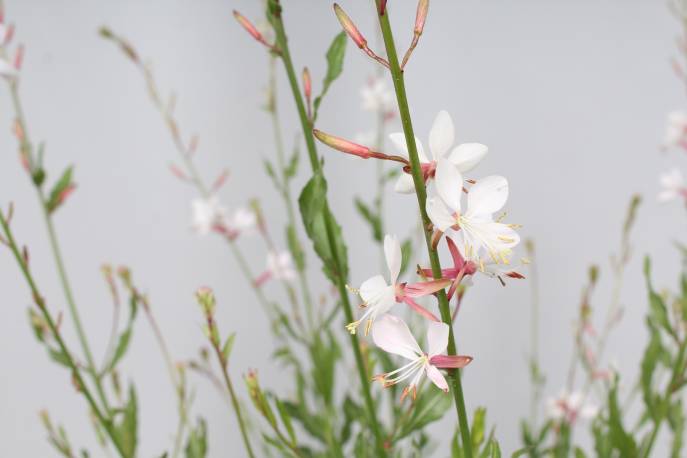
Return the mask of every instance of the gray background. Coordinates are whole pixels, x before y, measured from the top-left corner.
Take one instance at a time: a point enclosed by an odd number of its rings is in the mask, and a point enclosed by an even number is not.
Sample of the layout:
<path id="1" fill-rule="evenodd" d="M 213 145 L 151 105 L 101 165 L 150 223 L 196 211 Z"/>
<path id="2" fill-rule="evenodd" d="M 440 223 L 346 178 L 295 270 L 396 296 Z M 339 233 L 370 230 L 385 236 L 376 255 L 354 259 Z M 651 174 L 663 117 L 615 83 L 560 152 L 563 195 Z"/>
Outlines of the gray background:
<path id="1" fill-rule="evenodd" d="M 56 221 L 82 313 L 96 356 L 103 353 L 112 308 L 98 270 L 103 261 L 129 264 L 149 296 L 176 358 L 192 357 L 203 340 L 192 293 L 200 284 L 212 285 L 218 293 L 222 328 L 239 332 L 231 370 L 237 384 L 247 368 L 258 368 L 264 383 L 286 394 L 291 382 L 270 360 L 269 328 L 222 242 L 216 237 L 198 238 L 189 229 L 189 204 L 194 193 L 171 176 L 166 167 L 176 154 L 135 70 L 113 46 L 97 37 L 96 29 L 104 23 L 130 38 L 144 56 L 152 57 L 161 86 L 179 91 L 177 114 L 186 134 L 201 133 L 199 165 L 208 178 L 226 166 L 234 172 L 221 197 L 232 207 L 252 197 L 261 198 L 271 221 L 282 222 L 284 215 L 262 170 L 261 159 L 273 153 L 267 114 L 259 110 L 268 58 L 234 23 L 230 9 L 237 7 L 250 17 L 259 16 L 258 2 L 240 1 L 8 1 L 7 16 L 18 25 L 17 38 L 28 46 L 21 88 L 33 139 L 46 141 L 48 169 L 56 172 L 67 164 L 76 164 L 77 191 Z M 593 306 L 602 310 L 610 299 L 608 257 L 618 244 L 621 220 L 632 192 L 645 195 L 634 237 L 635 253 L 621 298 L 626 308 L 624 321 L 612 339 L 609 355 L 624 374 L 634 377 L 645 338 L 642 319 L 646 304 L 639 257 L 648 252 L 654 259 L 656 285 L 673 286 L 680 260 L 671 242 L 684 233 L 684 212 L 679 204 L 656 205 L 657 174 L 682 159 L 681 153 L 663 154 L 658 150 L 666 112 L 684 105 L 682 90 L 668 64 L 678 27 L 661 1 L 491 1 L 433 2 L 425 35 L 406 73 L 409 96 L 417 132 L 423 140 L 438 109 L 446 108 L 453 115 L 459 140 L 487 143 L 491 152 L 476 174 L 501 173 L 511 180 L 510 219 L 524 224 L 522 234 L 538 242 L 542 309 L 542 364 L 548 376 L 547 394 L 556 393 L 564 381 L 571 345 L 570 333 L 587 264 L 601 263 L 603 281 Z M 48 362 L 27 325 L 28 292 L 11 258 L 4 252 L 0 258 L 2 318 L 0 322 L 0 456 L 53 456 L 36 415 L 44 407 L 71 432 L 74 443 L 95 448 L 82 401 L 71 389 L 67 372 Z M 460 348 L 476 357 L 464 383 L 469 406 L 487 405 L 506 452 L 517 445 L 517 419 L 528 412 L 528 377 L 524 359 L 528 348 L 529 283 L 513 282 L 506 289 L 482 280 L 467 298 L 458 327 Z M 31 248 L 33 269 L 53 309 L 65 310 L 33 192 L 16 159 L 8 93 L 3 86 L 0 97 L 0 202 L 16 202 L 15 231 Z M 141 456 L 152 456 L 168 445 L 176 421 L 173 393 L 149 327 L 139 321 L 133 347 L 124 364 L 126 379 L 136 379 L 142 410 Z M 354 284 L 377 272 L 377 256 L 370 257 L 368 232 L 353 209 L 352 196 L 370 189 L 374 173 L 372 165 L 326 152 L 332 206 L 345 226 Z M 327 1 L 287 1 L 285 17 L 297 66 L 310 65 L 317 91 L 324 71 L 323 53 L 338 27 Z M 320 127 L 349 137 L 366 128 L 372 118 L 360 114 L 358 90 L 375 67 L 350 46 L 344 74 L 323 104 Z M 212 457 L 240 447 L 235 421 L 207 381 L 194 378 L 197 411 L 209 418 Z M 399 48 L 409 42 L 414 15 L 414 1 L 390 1 Z M 391 195 L 388 218 L 403 235 L 415 210 L 414 198 Z M 368 35 L 374 36 L 369 4 L 349 0 L 341 2 Z M 257 271 L 264 263 L 264 250 L 257 240 L 241 242 Z M 289 98 L 281 97 L 287 140 L 298 130 Z M 435 431 L 451 435 L 452 414 Z M 66 322 L 63 333 L 75 344 L 72 327 Z M 319 292 L 325 289 L 316 270 L 312 276 Z M 282 293 L 273 284 L 269 293 Z"/>

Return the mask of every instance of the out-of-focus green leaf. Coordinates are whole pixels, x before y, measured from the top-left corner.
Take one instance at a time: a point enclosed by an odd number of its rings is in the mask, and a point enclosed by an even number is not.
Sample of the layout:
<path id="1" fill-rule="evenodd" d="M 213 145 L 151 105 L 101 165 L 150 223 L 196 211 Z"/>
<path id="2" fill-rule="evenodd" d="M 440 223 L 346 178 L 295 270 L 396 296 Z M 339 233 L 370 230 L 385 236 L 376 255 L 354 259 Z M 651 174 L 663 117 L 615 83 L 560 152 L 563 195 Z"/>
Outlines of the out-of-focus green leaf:
<path id="1" fill-rule="evenodd" d="M 46 202 L 46 210 L 50 213 L 54 212 L 63 202 L 64 194 L 73 186 L 72 177 L 73 167 L 68 167 L 63 173 L 52 189 Z"/>
<path id="2" fill-rule="evenodd" d="M 681 451 L 683 447 L 685 431 L 685 413 L 683 408 L 682 399 L 678 399 L 673 403 L 672 403 L 668 411 L 668 421 L 673 434 L 673 439 L 671 447 L 671 458 L 678 458 L 683 456 Z"/>
<path id="3" fill-rule="evenodd" d="M 651 334 L 650 341 L 644 353 L 641 363 L 641 373 L 640 380 L 644 402 L 648 412 L 652 418 L 656 419 L 656 412 L 655 405 L 656 401 L 652 385 L 654 373 L 657 365 L 658 359 L 663 350 L 659 332 L 650 326 L 650 330 Z"/>
<path id="4" fill-rule="evenodd" d="M 138 422 L 137 399 L 133 384 L 129 389 L 128 399 L 127 403 L 121 411 L 122 419 L 116 425 L 115 431 L 121 444 L 122 450 L 126 458 L 132 458 L 136 456 L 136 452 L 138 436 L 137 437 Z"/>
<path id="5" fill-rule="evenodd" d="M 288 247 L 296 267 L 299 271 L 303 271 L 305 268 L 305 254 L 303 249 L 300 243 L 296 230 L 294 226 L 289 224 L 286 228 L 287 236 L 287 241 Z"/>
<path id="6" fill-rule="evenodd" d="M 473 416 L 473 420 L 471 430 L 471 437 L 472 445 L 474 450 L 478 450 L 484 441 L 485 436 L 486 414 L 486 409 L 482 407 L 476 409 Z"/>
<path id="7" fill-rule="evenodd" d="M 411 238 L 407 238 L 402 242 L 401 247 L 402 258 L 400 271 L 399 275 L 403 275 L 407 270 L 410 264 L 410 261 L 412 258 L 413 243 Z"/>
<path id="8" fill-rule="evenodd" d="M 289 180 L 297 175 L 298 168 L 300 155 L 300 151 L 298 147 L 295 147 L 294 150 L 284 171 L 284 174 L 287 180 Z"/>
<path id="9" fill-rule="evenodd" d="M 452 397 L 433 386 L 430 386 L 422 392 L 418 394 L 415 405 L 407 422 L 401 425 L 397 434 L 395 440 L 405 437 L 413 432 L 418 430 L 429 424 L 442 418 L 445 413 L 450 407 L 452 403 Z"/>
<path id="10" fill-rule="evenodd" d="M 48 353 L 51 359 L 55 362 L 61 365 L 66 367 L 71 368 L 69 361 L 69 359 L 65 353 L 58 349 L 49 348 Z"/>
<path id="11" fill-rule="evenodd" d="M 222 349 L 222 356 L 225 362 L 226 363 L 229 359 L 234 343 L 236 334 L 232 332 L 228 337 L 225 342 Z"/>
<path id="12" fill-rule="evenodd" d="M 207 426 L 205 420 L 199 417 L 196 427 L 192 429 L 189 433 L 185 450 L 185 458 L 206 458 L 208 449 L 207 440 Z"/>
<path id="13" fill-rule="evenodd" d="M 608 422 L 610 443 L 612 447 L 618 450 L 621 456 L 634 457 L 638 452 L 636 443 L 631 435 L 627 433 L 623 425 L 621 412 L 618 404 L 617 393 L 617 379 L 609 391 L 608 398 L 609 417 Z"/>
<path id="14" fill-rule="evenodd" d="M 370 226 L 372 233 L 373 239 L 378 242 L 382 243 L 383 237 L 382 224 L 380 216 L 364 202 L 359 198 L 355 198 L 355 206 L 359 213 L 363 218 Z"/>
<path id="15" fill-rule="evenodd" d="M 323 82 L 323 87 L 320 95 L 315 98 L 313 104 L 314 108 L 313 121 L 317 118 L 317 114 L 322 100 L 328 91 L 330 86 L 341 74 L 343 70 L 343 64 L 347 42 L 347 38 L 345 32 L 342 31 L 335 36 L 326 54 L 327 62 L 327 72 Z"/>
<path id="16" fill-rule="evenodd" d="M 277 407 L 278 412 L 283 423 L 287 430 L 292 445 L 295 445 L 296 439 L 295 432 L 291 420 L 291 418 L 283 404 L 278 398 L 275 398 L 275 402 Z"/>

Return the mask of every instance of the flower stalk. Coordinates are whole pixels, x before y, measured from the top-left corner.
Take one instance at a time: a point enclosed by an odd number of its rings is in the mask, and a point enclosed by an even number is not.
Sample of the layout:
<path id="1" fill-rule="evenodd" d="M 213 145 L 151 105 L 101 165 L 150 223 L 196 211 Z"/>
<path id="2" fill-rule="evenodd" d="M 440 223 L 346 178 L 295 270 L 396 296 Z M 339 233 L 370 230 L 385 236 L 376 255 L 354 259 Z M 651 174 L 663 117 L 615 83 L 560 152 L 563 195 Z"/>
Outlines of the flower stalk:
<path id="1" fill-rule="evenodd" d="M 442 270 L 437 251 L 432 245 L 431 222 L 426 211 L 426 203 L 427 197 L 425 183 L 416 145 L 414 132 L 405 87 L 403 70 L 400 65 L 389 20 L 387 7 L 386 13 L 378 16 L 384 42 L 386 49 L 392 78 L 399 108 L 399 112 L 407 145 L 410 161 L 410 167 L 419 208 L 423 224 L 425 239 L 433 275 L 436 280 L 442 278 Z M 459 422 L 459 427 L 466 458 L 472 458 L 472 445 L 461 380 L 460 370 L 452 370 L 450 374 L 454 399 Z M 450 309 L 446 294 L 442 289 L 437 294 L 442 321 L 449 326 L 448 354 L 453 356 L 457 354 Z M 375 0 L 379 9 L 381 0 Z"/>

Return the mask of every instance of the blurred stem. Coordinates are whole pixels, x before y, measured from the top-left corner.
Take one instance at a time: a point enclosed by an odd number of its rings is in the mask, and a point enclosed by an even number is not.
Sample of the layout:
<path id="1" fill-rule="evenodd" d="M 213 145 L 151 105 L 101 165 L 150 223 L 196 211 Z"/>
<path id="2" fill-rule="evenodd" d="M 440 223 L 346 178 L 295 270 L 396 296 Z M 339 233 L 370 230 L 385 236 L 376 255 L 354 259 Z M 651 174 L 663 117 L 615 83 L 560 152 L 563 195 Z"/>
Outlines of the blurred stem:
<path id="1" fill-rule="evenodd" d="M 408 149 L 413 179 L 419 208 L 422 219 L 425 239 L 434 278 L 437 279 L 441 278 L 441 267 L 437 251 L 432 247 L 431 232 L 427 229 L 432 226 L 426 212 L 426 190 L 419 160 L 405 86 L 403 72 L 400 67 L 389 19 L 389 9 L 387 5 L 386 13 L 382 15 L 377 14 L 382 32 L 404 132 Z M 449 371 L 464 451 L 466 458 L 473 458 L 472 444 L 461 381 L 461 374 L 460 370 Z M 449 338 L 447 351 L 449 355 L 456 355 L 456 347 L 449 304 L 445 291 L 441 289 L 437 294 L 442 321 L 449 326 Z M 375 0 L 379 9 L 381 0 Z"/>
<path id="2" fill-rule="evenodd" d="M 312 126 L 308 117 L 292 61 L 282 18 L 281 5 L 271 6 L 278 9 L 273 14 L 273 19 L 272 23 L 275 30 L 276 40 L 290 85 L 300 120 L 309 156 L 310 163 L 313 175 L 323 175 L 312 131 Z M 375 438 L 376 451 L 379 456 L 386 456 L 382 431 L 377 418 L 375 404 L 371 395 L 370 386 L 370 378 L 362 356 L 358 339 L 355 334 L 350 334 L 350 341 L 354 354 L 368 416 L 369 425 Z M 325 201 L 323 217 L 329 246 L 337 272 L 336 284 L 347 322 L 355 321 L 346 286 L 346 280 L 342 275 L 342 264 L 336 243 L 334 222 L 330 212 L 327 196 L 324 196 Z"/>
<path id="3" fill-rule="evenodd" d="M 35 303 L 41 312 L 61 352 L 64 356 L 76 383 L 79 388 L 79 392 L 83 393 L 91 409 L 107 433 L 118 452 L 122 457 L 126 457 L 118 436 L 114 430 L 109 414 L 104 416 L 84 380 L 82 376 L 79 368 L 62 337 L 56 324 L 46 306 L 45 301 L 40 293 L 14 238 L 8 223 L 4 215 L 0 211 L 0 221 L 7 243 L 15 258 L 30 289 Z"/>
<path id="4" fill-rule="evenodd" d="M 537 413 L 539 401 L 541 396 L 541 387 L 542 383 L 539 360 L 539 325 L 540 317 L 539 278 L 536 260 L 536 249 L 533 240 L 528 240 L 526 244 L 529 257 L 531 262 L 529 266 L 530 272 L 531 296 L 530 337 L 530 368 L 531 382 L 530 419 L 532 427 L 536 429 L 538 417 Z"/>
<path id="5" fill-rule="evenodd" d="M 278 167 L 281 173 L 281 184 L 279 190 L 285 205 L 287 212 L 287 220 L 290 227 L 295 231 L 298 226 L 295 214 L 294 205 L 288 177 L 286 175 L 285 152 L 281 126 L 278 114 L 277 103 L 277 89 L 275 65 L 276 57 L 270 56 L 270 76 L 269 80 L 270 94 L 270 105 L 268 108 L 270 115 L 275 139 Z M 297 273 L 305 307 L 306 317 L 311 332 L 315 330 L 315 325 L 313 311 L 313 302 L 310 288 L 304 266 L 297 265 Z M 303 246 L 299 237 L 296 233 L 297 242 L 299 246 Z"/>
<path id="6" fill-rule="evenodd" d="M 40 184 L 32 181 L 37 194 L 48 233 L 49 241 L 60 281 L 81 348 L 86 359 L 87 371 L 92 379 L 101 402 L 109 418 L 110 408 L 97 369 L 79 314 L 68 278 L 52 218 L 47 206 L 47 202 Z M 27 159 L 31 172 L 41 168 L 41 164 L 36 164 L 33 157 L 31 143 L 23 110 L 18 91 L 17 80 L 11 80 L 9 86 L 17 123 L 22 131 L 19 139 L 22 155 Z"/>

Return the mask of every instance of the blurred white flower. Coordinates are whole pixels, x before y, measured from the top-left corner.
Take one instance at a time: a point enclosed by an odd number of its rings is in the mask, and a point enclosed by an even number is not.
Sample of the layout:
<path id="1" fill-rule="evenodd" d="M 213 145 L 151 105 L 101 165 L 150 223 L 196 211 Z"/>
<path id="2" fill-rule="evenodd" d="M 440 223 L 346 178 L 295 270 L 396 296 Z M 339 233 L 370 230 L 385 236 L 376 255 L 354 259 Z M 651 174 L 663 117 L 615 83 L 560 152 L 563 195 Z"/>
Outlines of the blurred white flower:
<path id="1" fill-rule="evenodd" d="M 687 187 L 683 175 L 679 169 L 673 168 L 668 172 L 661 174 L 659 178 L 659 182 L 662 188 L 661 192 L 658 195 L 658 202 L 668 202 L 680 198 L 687 199 Z"/>
<path id="2" fill-rule="evenodd" d="M 216 195 L 211 197 L 192 200 L 192 214 L 193 221 L 192 225 L 195 231 L 201 235 L 205 235 L 218 227 L 216 226 L 223 226 L 227 213 L 225 207 L 221 205 Z"/>
<path id="3" fill-rule="evenodd" d="M 591 403 L 586 402 L 585 397 L 582 393 L 577 391 L 570 393 L 566 390 L 562 390 L 557 397 L 552 397 L 547 400 L 547 416 L 551 419 L 559 421 L 564 421 L 569 424 L 573 424 L 578 418 L 587 419 L 593 419 L 599 412 L 599 408 Z"/>
<path id="4" fill-rule="evenodd" d="M 410 382 L 404 389 L 401 397 L 401 401 L 410 393 L 415 400 L 417 385 L 425 374 L 436 386 L 447 393 L 449 388 L 445 378 L 438 368 L 462 368 L 471 362 L 472 358 L 468 356 L 452 356 L 442 355 L 448 346 L 449 329 L 448 325 L 442 322 L 429 322 L 427 332 L 428 351 L 425 353 L 420 347 L 404 321 L 397 317 L 388 314 L 381 317 L 373 327 L 372 334 L 374 343 L 386 352 L 398 355 L 410 361 L 409 363 L 391 372 L 375 376 L 375 380 L 379 381 L 387 388 L 410 378 Z"/>
<path id="5" fill-rule="evenodd" d="M 487 146 L 477 143 L 466 143 L 458 145 L 448 154 L 455 140 L 455 134 L 453 122 L 449 114 L 443 110 L 438 113 L 429 132 L 429 147 L 432 159 L 428 159 L 424 151 L 423 145 L 416 136 L 415 140 L 425 182 L 431 179 L 438 173 L 438 167 L 452 167 L 463 173 L 471 170 L 481 161 L 488 151 Z M 398 179 L 395 186 L 396 191 L 402 193 L 414 193 L 414 185 L 412 176 L 406 171 Z M 409 158 L 407 146 L 404 134 L 400 132 L 391 134 L 389 138 L 396 147 L 401 155 L 407 159 Z"/>
<path id="6" fill-rule="evenodd" d="M 362 105 L 363 110 L 378 113 L 388 114 L 394 112 L 396 108 L 396 100 L 394 92 L 389 87 L 385 78 L 376 76 L 370 79 L 370 81 L 361 89 Z"/>
<path id="7" fill-rule="evenodd" d="M 663 146 L 665 149 L 680 148 L 687 148 L 687 115 L 684 111 L 676 110 L 669 113 L 667 120 Z"/>
<path id="8" fill-rule="evenodd" d="M 254 210 L 244 207 L 240 207 L 236 209 L 231 217 L 225 218 L 224 223 L 229 231 L 244 234 L 249 232 L 255 228 L 257 224 L 257 217 Z"/>
<path id="9" fill-rule="evenodd" d="M 267 258 L 267 271 L 271 274 L 272 278 L 283 280 L 294 280 L 296 275 L 290 253 L 287 251 L 282 251 L 278 253 L 270 252 Z"/>

